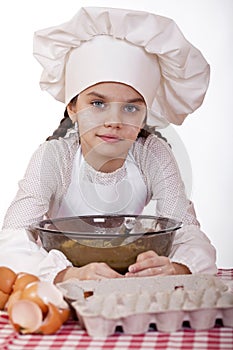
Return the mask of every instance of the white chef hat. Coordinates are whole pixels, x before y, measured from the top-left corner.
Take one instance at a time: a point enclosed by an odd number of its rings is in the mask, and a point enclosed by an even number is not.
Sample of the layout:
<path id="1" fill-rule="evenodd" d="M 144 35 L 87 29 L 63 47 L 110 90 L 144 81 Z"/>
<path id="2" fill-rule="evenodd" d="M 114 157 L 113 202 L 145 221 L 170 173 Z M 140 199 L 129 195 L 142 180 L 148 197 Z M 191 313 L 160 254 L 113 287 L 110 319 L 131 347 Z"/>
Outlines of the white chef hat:
<path id="1" fill-rule="evenodd" d="M 119 82 L 129 85 L 139 92 L 145 100 L 148 109 L 147 124 L 159 126 L 166 125 L 170 122 L 178 125 L 182 123 L 187 115 L 193 112 L 202 104 L 209 82 L 209 66 L 199 50 L 187 41 L 173 20 L 147 12 L 113 8 L 93 7 L 82 8 L 70 21 L 57 26 L 37 31 L 34 36 L 34 55 L 44 68 L 40 82 L 41 88 L 47 91 L 56 99 L 66 104 L 75 96 L 85 89 L 100 82 Z"/>

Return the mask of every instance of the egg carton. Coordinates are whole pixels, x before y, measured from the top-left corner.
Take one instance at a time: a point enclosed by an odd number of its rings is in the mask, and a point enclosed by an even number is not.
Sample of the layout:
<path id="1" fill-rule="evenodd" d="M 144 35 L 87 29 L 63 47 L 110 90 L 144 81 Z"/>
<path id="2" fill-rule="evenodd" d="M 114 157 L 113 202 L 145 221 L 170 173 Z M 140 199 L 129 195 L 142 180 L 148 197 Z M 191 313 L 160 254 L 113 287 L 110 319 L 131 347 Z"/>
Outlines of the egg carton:
<path id="1" fill-rule="evenodd" d="M 222 319 L 223 326 L 233 327 L 233 294 L 231 282 L 224 281 L 214 276 L 195 274 L 197 275 L 164 276 L 137 278 L 129 278 L 109 279 L 97 281 L 80 281 L 76 279 L 72 279 L 58 284 L 58 286 L 75 311 L 81 326 L 86 329 L 89 335 L 93 337 L 106 337 L 114 333 L 119 325 L 125 334 L 141 334 L 147 332 L 151 324 L 156 325 L 156 330 L 164 332 L 172 332 L 181 329 L 184 321 L 189 321 L 190 327 L 197 330 L 205 330 L 214 327 L 216 319 Z"/>

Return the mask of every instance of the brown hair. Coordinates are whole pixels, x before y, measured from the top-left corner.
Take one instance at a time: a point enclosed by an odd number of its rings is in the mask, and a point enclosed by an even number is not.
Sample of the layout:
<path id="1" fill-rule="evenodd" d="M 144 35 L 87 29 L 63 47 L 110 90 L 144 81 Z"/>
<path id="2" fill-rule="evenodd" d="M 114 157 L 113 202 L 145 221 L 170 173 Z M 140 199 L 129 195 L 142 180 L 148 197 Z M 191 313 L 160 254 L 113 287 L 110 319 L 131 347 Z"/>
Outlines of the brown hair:
<path id="1" fill-rule="evenodd" d="M 66 134 L 68 129 L 71 128 L 72 128 L 73 124 L 72 121 L 69 116 L 67 110 L 65 110 L 64 115 L 64 116 L 61 120 L 59 125 L 57 129 L 55 129 L 52 135 L 48 137 L 47 137 L 46 141 L 49 141 L 55 139 L 59 139 L 59 137 L 64 137 Z"/>
<path id="2" fill-rule="evenodd" d="M 64 117 L 62 118 L 58 127 L 53 133 L 51 136 L 47 137 L 46 141 L 49 141 L 55 139 L 59 139 L 59 137 L 64 137 L 66 134 L 68 129 L 72 128 L 73 127 L 73 123 L 69 116 L 67 109 L 67 107 L 64 112 Z M 75 104 L 78 96 L 75 96 L 70 102 L 70 104 Z"/>

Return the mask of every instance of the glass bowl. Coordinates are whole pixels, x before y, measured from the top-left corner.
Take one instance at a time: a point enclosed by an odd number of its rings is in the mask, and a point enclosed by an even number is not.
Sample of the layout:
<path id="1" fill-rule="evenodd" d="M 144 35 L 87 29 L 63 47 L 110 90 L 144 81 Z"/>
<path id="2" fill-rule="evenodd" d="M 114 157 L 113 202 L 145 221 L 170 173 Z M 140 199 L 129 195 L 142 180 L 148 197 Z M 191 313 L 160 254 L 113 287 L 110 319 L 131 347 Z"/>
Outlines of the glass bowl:
<path id="1" fill-rule="evenodd" d="M 81 216 L 44 220 L 38 223 L 33 229 L 38 232 L 43 246 L 46 250 L 56 249 L 64 253 L 74 266 L 80 267 L 92 262 L 105 262 L 112 268 L 122 274 L 126 273 L 129 265 L 133 264 L 140 253 L 150 250 L 154 251 L 159 255 L 168 256 L 171 250 L 172 243 L 177 229 L 181 228 L 182 223 L 172 219 L 147 215 L 114 215 L 108 216 L 100 215 L 96 216 Z"/>

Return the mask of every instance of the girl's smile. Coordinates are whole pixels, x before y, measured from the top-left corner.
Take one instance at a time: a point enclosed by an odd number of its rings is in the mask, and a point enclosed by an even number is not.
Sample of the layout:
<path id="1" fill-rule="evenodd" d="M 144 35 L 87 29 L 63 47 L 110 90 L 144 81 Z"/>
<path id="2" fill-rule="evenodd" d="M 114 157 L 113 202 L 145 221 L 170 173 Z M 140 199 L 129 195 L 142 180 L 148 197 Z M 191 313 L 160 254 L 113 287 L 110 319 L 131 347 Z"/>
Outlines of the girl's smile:
<path id="1" fill-rule="evenodd" d="M 110 143 L 116 143 L 120 141 L 121 140 L 122 140 L 119 136 L 111 134 L 102 134 L 100 135 L 96 135 L 99 137 L 104 141 Z"/>

